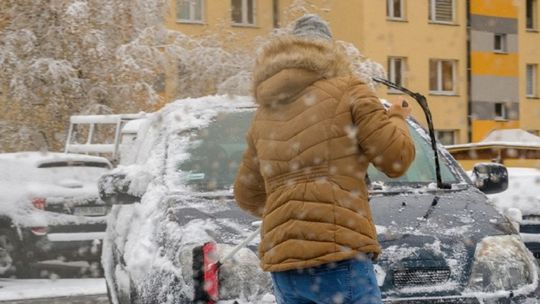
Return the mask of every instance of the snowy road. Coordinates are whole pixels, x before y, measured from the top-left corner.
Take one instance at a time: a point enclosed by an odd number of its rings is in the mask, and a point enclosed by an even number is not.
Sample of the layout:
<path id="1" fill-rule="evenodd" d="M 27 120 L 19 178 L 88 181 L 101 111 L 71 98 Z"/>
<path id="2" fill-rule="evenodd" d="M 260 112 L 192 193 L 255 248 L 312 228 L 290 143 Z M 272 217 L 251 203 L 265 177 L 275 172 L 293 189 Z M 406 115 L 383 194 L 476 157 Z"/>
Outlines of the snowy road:
<path id="1" fill-rule="evenodd" d="M 95 295 L 93 296 L 73 296 L 67 297 L 49 298 L 39 299 L 8 301 L 0 301 L 0 304 L 8 303 L 13 304 L 65 304 L 63 303 L 70 304 L 110 304 L 106 295 Z"/>
<path id="2" fill-rule="evenodd" d="M 108 303 L 106 292 L 105 280 L 102 277 L 97 279 L 58 279 L 54 280 L 48 279 L 0 279 L 0 303 L 38 304 L 39 303 L 71 303 L 75 304 L 92 303 Z"/>

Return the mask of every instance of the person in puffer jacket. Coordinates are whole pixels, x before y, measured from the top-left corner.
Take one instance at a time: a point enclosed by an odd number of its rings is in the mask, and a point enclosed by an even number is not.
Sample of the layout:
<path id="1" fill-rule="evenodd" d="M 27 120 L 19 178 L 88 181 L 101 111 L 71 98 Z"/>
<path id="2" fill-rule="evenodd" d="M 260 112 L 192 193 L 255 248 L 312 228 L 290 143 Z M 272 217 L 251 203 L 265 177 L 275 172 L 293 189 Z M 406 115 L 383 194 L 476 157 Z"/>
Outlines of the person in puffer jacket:
<path id="1" fill-rule="evenodd" d="M 348 57 L 334 44 L 328 24 L 315 15 L 306 15 L 297 20 L 292 34 L 276 38 L 265 46 L 257 59 L 253 74 L 253 94 L 259 105 L 247 135 L 247 147 L 237 174 L 234 188 L 235 198 L 242 209 L 262 219 L 261 241 L 259 251 L 262 269 L 272 274 L 277 303 L 381 303 L 381 295 L 376 280 L 372 262 L 381 251 L 371 213 L 365 176 L 370 163 L 390 177 L 398 177 L 404 174 L 415 157 L 415 148 L 405 121 L 411 110 L 398 101 L 387 110 L 366 84 L 352 74 Z"/>

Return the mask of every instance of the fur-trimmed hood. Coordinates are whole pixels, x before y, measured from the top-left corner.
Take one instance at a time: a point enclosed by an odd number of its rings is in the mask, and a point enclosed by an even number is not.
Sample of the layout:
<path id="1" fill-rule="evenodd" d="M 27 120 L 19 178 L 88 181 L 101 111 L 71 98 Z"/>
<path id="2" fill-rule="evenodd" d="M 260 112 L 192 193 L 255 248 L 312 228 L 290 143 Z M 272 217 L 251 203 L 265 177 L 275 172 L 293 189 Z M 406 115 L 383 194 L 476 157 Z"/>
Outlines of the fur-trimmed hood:
<path id="1" fill-rule="evenodd" d="M 257 59 L 253 75 L 253 92 L 257 103 L 264 105 L 289 102 L 307 87 L 318 80 L 351 75 L 350 63 L 345 53 L 334 43 L 316 39 L 308 40 L 292 36 L 277 38 L 265 46 Z"/>

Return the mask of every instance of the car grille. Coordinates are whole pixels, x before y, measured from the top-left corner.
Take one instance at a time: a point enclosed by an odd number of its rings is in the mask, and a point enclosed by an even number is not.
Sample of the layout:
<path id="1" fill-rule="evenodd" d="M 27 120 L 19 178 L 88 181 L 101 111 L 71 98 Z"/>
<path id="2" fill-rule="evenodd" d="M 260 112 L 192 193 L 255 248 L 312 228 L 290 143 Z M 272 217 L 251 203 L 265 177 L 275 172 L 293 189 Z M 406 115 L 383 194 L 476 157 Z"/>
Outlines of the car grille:
<path id="1" fill-rule="evenodd" d="M 473 298 L 454 298 L 450 299 L 427 299 L 421 300 L 423 299 L 406 300 L 402 299 L 392 300 L 384 300 L 382 301 L 386 304 L 478 304 L 480 303 L 477 299 Z"/>
<path id="2" fill-rule="evenodd" d="M 434 285 L 446 282 L 450 276 L 450 268 L 410 268 L 406 269 L 394 270 L 394 285 L 398 288 L 421 286 L 430 285 Z"/>
<path id="3" fill-rule="evenodd" d="M 540 259 L 540 243 L 525 243 L 526 247 L 532 252 L 535 258 Z"/>
<path id="4" fill-rule="evenodd" d="M 540 223 L 536 224 L 521 224 L 520 227 L 520 232 L 523 233 L 533 233 L 540 234 Z"/>
<path id="5" fill-rule="evenodd" d="M 523 220 L 537 221 L 540 222 L 540 215 L 530 214 L 528 215 L 523 215 Z"/>

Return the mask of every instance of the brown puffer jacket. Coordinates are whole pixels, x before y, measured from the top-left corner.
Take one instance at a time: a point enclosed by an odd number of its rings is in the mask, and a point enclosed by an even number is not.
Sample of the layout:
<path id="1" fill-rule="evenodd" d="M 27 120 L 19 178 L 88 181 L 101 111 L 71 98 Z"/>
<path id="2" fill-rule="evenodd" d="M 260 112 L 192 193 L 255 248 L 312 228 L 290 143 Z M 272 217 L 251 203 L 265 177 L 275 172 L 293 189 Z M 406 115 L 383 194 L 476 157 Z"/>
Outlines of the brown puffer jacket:
<path id="1" fill-rule="evenodd" d="M 361 252 L 378 254 L 380 250 L 368 202 L 368 194 L 364 179 L 369 162 L 392 178 L 402 175 L 415 157 L 415 150 L 404 119 L 385 110 L 379 100 L 366 85 L 351 75 L 347 57 L 330 43 L 307 41 L 293 37 L 278 38 L 264 49 L 258 59 L 254 73 L 254 89 L 256 101 L 260 104 L 247 136 L 248 147 L 244 155 L 235 183 L 235 197 L 240 207 L 263 220 L 259 253 L 264 271 L 280 271 L 310 267 L 351 258 Z"/>

